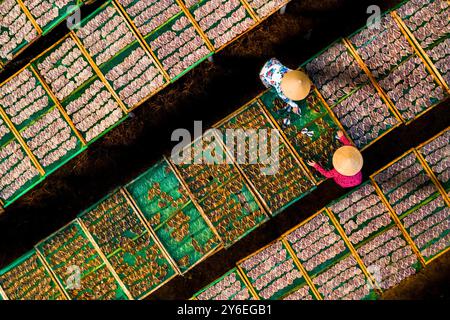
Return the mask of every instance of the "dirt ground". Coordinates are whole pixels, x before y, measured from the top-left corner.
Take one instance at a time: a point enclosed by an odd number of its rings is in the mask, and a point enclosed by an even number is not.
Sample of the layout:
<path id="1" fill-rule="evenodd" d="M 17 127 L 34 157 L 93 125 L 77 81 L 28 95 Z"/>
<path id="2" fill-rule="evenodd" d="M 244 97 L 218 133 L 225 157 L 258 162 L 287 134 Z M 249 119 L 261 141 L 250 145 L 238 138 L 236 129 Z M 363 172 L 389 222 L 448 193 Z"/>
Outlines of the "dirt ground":
<path id="1" fill-rule="evenodd" d="M 266 60 L 274 56 L 290 67 L 296 67 L 335 40 L 351 33 L 363 25 L 368 17 L 366 10 L 369 5 L 376 4 L 384 10 L 393 6 L 400 1 L 334 0 L 306 1 L 292 0 L 285 15 L 275 14 L 257 28 L 214 56 L 215 63 L 205 62 L 138 108 L 133 116 L 94 144 L 8 208 L 0 218 L 0 268 L 5 266 L 31 249 L 39 241 L 72 220 L 82 211 L 116 188 L 131 180 L 149 167 L 164 154 L 168 154 L 173 146 L 169 136 L 175 128 L 185 128 L 192 131 L 194 120 L 203 120 L 205 129 L 248 101 L 264 89 L 258 78 L 259 70 Z M 150 299 L 185 299 L 233 267 L 237 261 L 273 240 L 345 192 L 329 181 L 233 246 L 212 256 L 182 277 L 177 277 L 154 294 Z M 400 155 L 446 128 L 450 123 L 448 101 L 443 103 L 408 126 L 399 127 L 365 151 L 365 177 Z M 450 252 L 438 259 L 425 269 L 385 295 L 386 299 L 450 299 Z M 68 30 L 62 25 L 31 46 L 0 75 L 0 82 L 26 64 L 30 59 L 63 36 Z M 98 1 L 92 5 L 83 9 L 84 16 L 104 1 Z"/>

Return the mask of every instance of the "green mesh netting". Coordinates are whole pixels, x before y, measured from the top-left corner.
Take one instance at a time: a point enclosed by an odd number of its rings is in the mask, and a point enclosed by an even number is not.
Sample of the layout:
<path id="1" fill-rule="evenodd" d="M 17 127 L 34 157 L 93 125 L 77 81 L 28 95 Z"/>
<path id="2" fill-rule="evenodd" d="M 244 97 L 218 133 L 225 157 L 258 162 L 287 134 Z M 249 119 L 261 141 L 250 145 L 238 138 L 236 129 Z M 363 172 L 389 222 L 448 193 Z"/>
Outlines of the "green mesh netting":
<path id="1" fill-rule="evenodd" d="M 186 191 L 181 185 L 167 162 L 163 160 L 125 187 L 157 235 L 163 245 L 179 267 L 182 272 L 186 271 L 218 247 L 219 241 L 203 217 L 191 201 Z"/>

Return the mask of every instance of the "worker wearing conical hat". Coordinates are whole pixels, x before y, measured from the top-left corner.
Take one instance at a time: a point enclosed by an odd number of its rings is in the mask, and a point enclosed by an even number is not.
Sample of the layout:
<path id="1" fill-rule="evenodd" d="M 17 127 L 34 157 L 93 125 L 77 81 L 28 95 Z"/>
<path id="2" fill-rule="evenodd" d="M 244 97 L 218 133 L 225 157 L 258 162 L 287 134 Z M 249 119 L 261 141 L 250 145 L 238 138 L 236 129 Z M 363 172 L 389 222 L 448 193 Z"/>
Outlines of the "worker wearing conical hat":
<path id="1" fill-rule="evenodd" d="M 281 99 L 288 104 L 288 110 L 300 115 L 300 110 L 298 104 L 294 102 L 305 99 L 310 92 L 312 83 L 308 77 L 304 72 L 296 70 L 292 70 L 283 65 L 280 61 L 275 58 L 272 58 L 265 64 L 260 73 L 261 82 L 268 88 L 273 87 Z"/>
<path id="2" fill-rule="evenodd" d="M 337 184 L 344 188 L 350 188 L 358 185 L 362 183 L 362 174 L 361 170 L 363 166 L 363 159 L 361 154 L 349 141 L 345 136 L 342 131 L 338 131 L 338 137 L 340 141 L 344 146 L 335 151 L 333 158 L 333 170 L 326 170 L 314 161 L 309 161 L 308 164 L 313 167 L 319 172 L 327 178 L 333 178 Z"/>

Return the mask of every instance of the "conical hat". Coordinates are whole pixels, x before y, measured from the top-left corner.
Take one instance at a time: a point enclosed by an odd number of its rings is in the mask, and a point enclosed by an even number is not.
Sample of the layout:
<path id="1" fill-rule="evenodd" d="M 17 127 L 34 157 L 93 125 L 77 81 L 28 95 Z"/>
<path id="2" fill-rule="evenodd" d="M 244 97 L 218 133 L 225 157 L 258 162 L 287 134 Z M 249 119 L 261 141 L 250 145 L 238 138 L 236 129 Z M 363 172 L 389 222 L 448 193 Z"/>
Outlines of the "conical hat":
<path id="1" fill-rule="evenodd" d="M 291 100 L 296 101 L 305 99 L 308 95 L 311 89 L 312 84 L 310 79 L 303 71 L 293 70 L 286 73 L 283 77 L 281 83 L 281 89 L 284 95 Z"/>
<path id="2" fill-rule="evenodd" d="M 337 172 L 345 176 L 352 176 L 360 172 L 363 166 L 363 158 L 359 150 L 352 146 L 343 146 L 336 151 L 333 156 L 333 166 Z"/>

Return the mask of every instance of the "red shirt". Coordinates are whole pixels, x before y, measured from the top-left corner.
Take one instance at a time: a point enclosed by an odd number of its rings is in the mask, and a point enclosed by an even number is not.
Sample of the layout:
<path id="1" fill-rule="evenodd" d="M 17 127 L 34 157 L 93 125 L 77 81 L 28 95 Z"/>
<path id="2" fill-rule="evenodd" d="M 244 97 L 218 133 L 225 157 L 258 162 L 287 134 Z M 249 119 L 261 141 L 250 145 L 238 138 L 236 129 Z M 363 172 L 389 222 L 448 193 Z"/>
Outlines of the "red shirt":
<path id="1" fill-rule="evenodd" d="M 327 178 L 333 178 L 336 183 L 340 186 L 344 188 L 350 188 L 362 184 L 362 171 L 359 172 L 353 176 L 345 176 L 341 174 L 334 169 L 328 171 L 323 168 L 317 163 L 314 167 L 315 169 Z M 351 144 L 349 140 L 344 136 L 339 139 L 342 144 L 346 146 Z"/>

